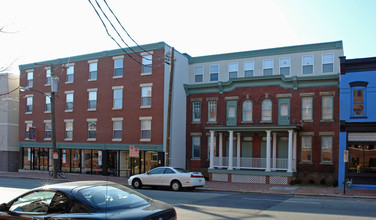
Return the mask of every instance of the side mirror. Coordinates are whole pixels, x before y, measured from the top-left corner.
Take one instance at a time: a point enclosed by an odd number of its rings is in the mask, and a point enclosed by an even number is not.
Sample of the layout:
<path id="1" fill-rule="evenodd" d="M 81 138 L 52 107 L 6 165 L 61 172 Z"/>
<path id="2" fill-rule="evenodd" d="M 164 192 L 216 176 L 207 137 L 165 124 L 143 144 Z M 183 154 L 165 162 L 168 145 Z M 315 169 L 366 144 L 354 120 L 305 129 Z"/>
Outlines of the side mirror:
<path id="1" fill-rule="evenodd" d="M 147 175 L 149 175 L 149 172 L 146 172 Z"/>
<path id="2" fill-rule="evenodd" d="M 6 203 L 2 203 L 1 205 L 0 203 L 0 211 L 8 211 L 8 208 Z"/>

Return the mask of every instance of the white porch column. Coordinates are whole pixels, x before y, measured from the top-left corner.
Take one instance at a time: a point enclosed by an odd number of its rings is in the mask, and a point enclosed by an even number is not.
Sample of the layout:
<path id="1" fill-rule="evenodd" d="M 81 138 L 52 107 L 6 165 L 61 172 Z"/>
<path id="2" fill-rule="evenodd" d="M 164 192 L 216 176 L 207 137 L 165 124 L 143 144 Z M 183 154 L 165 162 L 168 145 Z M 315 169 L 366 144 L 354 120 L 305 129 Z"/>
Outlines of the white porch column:
<path id="1" fill-rule="evenodd" d="M 223 133 L 219 133 L 219 166 L 223 166 Z"/>
<path id="2" fill-rule="evenodd" d="M 297 171 L 296 168 L 297 166 L 296 162 L 297 164 L 297 158 L 296 160 L 297 156 L 296 154 L 297 152 L 297 132 L 293 132 L 293 162 L 292 169 L 295 173 Z"/>
<path id="3" fill-rule="evenodd" d="M 277 145 L 277 133 L 274 132 L 273 135 L 273 165 L 272 170 L 276 170 L 277 162 L 277 153 L 276 149 Z"/>
<path id="4" fill-rule="evenodd" d="M 229 131 L 229 149 L 228 156 L 229 154 L 228 163 L 228 170 L 233 170 L 233 131 Z"/>
<path id="5" fill-rule="evenodd" d="M 210 164 L 209 169 L 214 169 L 214 131 L 210 131 Z"/>
<path id="6" fill-rule="evenodd" d="M 240 139 L 240 133 L 237 133 L 237 168 L 240 168 L 241 164 L 240 166 L 241 162 L 240 164 L 241 161 L 240 160 L 240 142 L 241 144 Z"/>
<path id="7" fill-rule="evenodd" d="M 271 171 L 270 165 L 271 159 L 270 161 L 271 157 L 271 135 L 270 137 L 271 131 L 269 130 L 266 131 L 267 135 L 266 152 L 266 170 L 264 171 L 269 172 Z"/>
<path id="8" fill-rule="evenodd" d="M 288 168 L 287 172 L 292 172 L 292 135 L 293 131 L 291 130 L 287 131 L 289 132 L 288 145 Z"/>

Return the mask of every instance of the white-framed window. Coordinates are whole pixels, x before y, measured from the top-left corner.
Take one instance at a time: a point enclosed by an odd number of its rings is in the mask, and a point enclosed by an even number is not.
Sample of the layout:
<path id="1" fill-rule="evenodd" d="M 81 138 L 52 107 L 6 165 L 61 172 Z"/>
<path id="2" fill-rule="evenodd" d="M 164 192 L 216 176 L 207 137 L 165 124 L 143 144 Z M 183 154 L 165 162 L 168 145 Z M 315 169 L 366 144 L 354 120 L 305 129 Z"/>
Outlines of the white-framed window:
<path id="1" fill-rule="evenodd" d="M 269 99 L 265 99 L 262 101 L 262 105 L 261 120 L 265 122 L 266 121 L 272 121 L 272 101 Z"/>
<path id="2" fill-rule="evenodd" d="M 322 62 L 323 68 L 322 66 L 323 73 L 327 73 L 335 71 L 334 70 L 334 54 L 323 54 L 322 58 Z"/>
<path id="3" fill-rule="evenodd" d="M 67 91 L 65 92 L 66 98 L 66 107 L 65 111 L 73 111 L 74 96 L 74 92 L 72 91 Z"/>
<path id="4" fill-rule="evenodd" d="M 64 119 L 65 125 L 65 140 L 72 140 L 73 138 L 73 119 L 66 119 L 65 121 Z"/>
<path id="5" fill-rule="evenodd" d="M 192 121 L 195 122 L 200 122 L 201 120 L 201 102 L 193 102 L 192 105 L 192 113 L 193 111 L 192 117 Z"/>
<path id="6" fill-rule="evenodd" d="M 26 131 L 25 140 L 32 140 L 33 138 L 32 134 L 30 132 L 31 128 L 32 130 L 33 125 L 33 121 L 25 121 L 25 125 Z"/>
<path id="7" fill-rule="evenodd" d="M 321 136 L 321 162 L 326 163 L 331 163 L 332 161 L 333 151 L 332 153 L 333 145 L 333 136 Z"/>
<path id="8" fill-rule="evenodd" d="M 26 113 L 32 113 L 33 109 L 33 97 L 31 94 L 30 96 L 26 96 Z"/>
<path id="9" fill-rule="evenodd" d="M 267 60 L 263 60 L 263 75 L 266 76 L 273 75 L 273 59 L 265 59 Z"/>
<path id="10" fill-rule="evenodd" d="M 287 76 L 290 75 L 291 61 L 291 59 L 289 58 L 280 58 L 280 74 L 283 75 Z"/>
<path id="11" fill-rule="evenodd" d="M 301 161 L 304 162 L 311 162 L 312 160 L 312 136 L 302 136 L 301 139 Z"/>
<path id="12" fill-rule="evenodd" d="M 142 74 L 147 75 L 147 74 L 151 74 L 152 72 L 152 55 L 146 55 L 142 56 Z"/>
<path id="13" fill-rule="evenodd" d="M 325 120 L 333 120 L 333 96 L 327 95 L 321 97 L 322 99 L 322 118 L 320 119 Z"/>
<path id="14" fill-rule="evenodd" d="M 89 98 L 88 103 L 88 110 L 96 110 L 97 106 L 97 89 L 88 89 L 88 94 Z"/>
<path id="15" fill-rule="evenodd" d="M 302 120 L 313 120 L 313 97 L 311 96 L 305 96 L 303 97 L 302 98 L 302 104 L 301 108 L 302 112 Z"/>
<path id="16" fill-rule="evenodd" d="M 200 159 L 200 158 L 201 152 L 200 154 L 201 148 L 201 137 L 199 136 L 192 136 L 192 159 Z"/>
<path id="17" fill-rule="evenodd" d="M 209 101 L 208 104 L 208 122 L 216 122 L 217 120 L 217 101 Z"/>
<path id="18" fill-rule="evenodd" d="M 97 61 L 89 61 L 89 80 L 97 80 L 97 75 L 98 65 Z"/>
<path id="19" fill-rule="evenodd" d="M 198 67 L 194 67 L 194 71 L 195 75 L 194 74 L 195 79 L 195 83 L 203 82 L 203 67 L 201 66 L 196 66 Z"/>
<path id="20" fill-rule="evenodd" d="M 310 56 L 303 56 L 302 58 L 302 62 L 303 74 L 313 74 L 313 69 L 314 59 L 312 55 L 308 55 Z"/>
<path id="21" fill-rule="evenodd" d="M 45 69 L 46 71 L 46 78 L 45 85 L 47 86 L 51 85 L 51 71 L 50 67 L 46 67 Z"/>
<path id="22" fill-rule="evenodd" d="M 46 140 L 51 139 L 52 135 L 52 130 L 51 121 L 49 120 L 45 120 L 47 121 L 44 121 L 45 132 L 43 133 L 45 133 L 44 138 Z"/>
<path id="23" fill-rule="evenodd" d="M 211 82 L 216 81 L 218 81 L 219 77 L 219 65 L 217 64 L 213 64 L 211 65 L 210 66 L 210 80 Z"/>
<path id="24" fill-rule="evenodd" d="M 123 75 L 123 57 L 120 57 L 122 58 L 114 59 L 114 77 L 122 77 Z"/>
<path id="25" fill-rule="evenodd" d="M 74 65 L 69 65 L 67 66 L 66 79 L 66 83 L 73 83 L 74 81 Z"/>
<path id="26" fill-rule="evenodd" d="M 51 112 L 51 99 L 49 95 L 51 94 L 45 94 L 45 112 Z"/>
<path id="27" fill-rule="evenodd" d="M 122 109 L 123 103 L 123 86 L 118 86 L 120 87 L 115 87 L 111 88 L 113 89 L 113 109 Z"/>
<path id="28" fill-rule="evenodd" d="M 152 118 L 150 117 L 140 117 L 141 125 L 141 135 L 140 137 L 141 141 L 150 141 L 151 139 L 151 126 Z"/>
<path id="29" fill-rule="evenodd" d="M 113 124 L 113 141 L 117 141 L 122 140 L 122 128 L 123 118 L 112 118 Z"/>
<path id="30" fill-rule="evenodd" d="M 228 66 L 229 75 L 229 79 L 237 78 L 238 76 L 238 63 L 230 63 Z"/>
<path id="31" fill-rule="evenodd" d="M 87 119 L 88 127 L 88 140 L 91 141 L 95 141 L 96 139 L 97 122 L 97 119 Z"/>
<path id="32" fill-rule="evenodd" d="M 151 107 L 152 101 L 152 84 L 141 84 L 141 107 L 147 108 L 145 107 Z"/>
<path id="33" fill-rule="evenodd" d="M 32 71 L 27 71 L 27 85 L 25 86 L 29 87 L 33 87 L 33 71 L 31 70 Z"/>
<path id="34" fill-rule="evenodd" d="M 244 62 L 244 76 L 247 77 L 253 77 L 254 75 L 254 61 L 247 61 L 249 62 Z"/>
<path id="35" fill-rule="evenodd" d="M 251 100 L 246 100 L 243 102 L 242 113 L 242 121 L 245 122 L 252 122 L 252 117 L 253 105 Z"/>

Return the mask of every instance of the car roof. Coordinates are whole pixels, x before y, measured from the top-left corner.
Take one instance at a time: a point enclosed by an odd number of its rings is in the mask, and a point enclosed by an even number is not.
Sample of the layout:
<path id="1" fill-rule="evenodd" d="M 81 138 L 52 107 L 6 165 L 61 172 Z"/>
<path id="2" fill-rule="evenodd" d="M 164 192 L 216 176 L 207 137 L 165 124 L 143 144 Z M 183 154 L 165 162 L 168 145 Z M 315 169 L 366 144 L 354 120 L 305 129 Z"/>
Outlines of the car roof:
<path id="1" fill-rule="evenodd" d="M 71 191 L 74 189 L 84 188 L 102 185 L 114 185 L 118 184 L 110 181 L 74 181 L 72 182 L 67 182 L 52 184 L 39 187 L 38 189 L 42 189 L 46 190 L 47 189 L 64 191 L 66 192 Z"/>

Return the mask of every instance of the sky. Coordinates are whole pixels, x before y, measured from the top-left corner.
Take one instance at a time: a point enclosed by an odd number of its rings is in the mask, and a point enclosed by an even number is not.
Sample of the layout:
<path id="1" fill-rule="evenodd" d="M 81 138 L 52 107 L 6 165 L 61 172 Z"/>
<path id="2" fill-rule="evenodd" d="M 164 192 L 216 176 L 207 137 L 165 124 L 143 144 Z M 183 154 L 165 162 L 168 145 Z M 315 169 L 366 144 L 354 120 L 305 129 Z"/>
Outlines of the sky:
<path id="1" fill-rule="evenodd" d="M 347 58 L 376 57 L 376 0 L 231 0 L 182 0 L 106 0 L 109 5 L 131 37 L 140 45 L 159 42 L 163 41 L 182 53 L 186 53 L 192 56 L 200 56 L 315 43 L 343 40 L 344 54 Z M 109 50 L 118 49 L 117 45 L 107 34 L 100 20 L 88 0 L 0 0 L 0 25 L 5 33 L 0 33 L 0 68 L 10 66 L 8 72 L 19 75 L 19 65 Z M 119 33 L 130 47 L 136 44 L 123 32 Z M 102 0 L 97 0 L 101 4 L 102 8 L 106 7 Z M 120 41 L 122 47 L 128 47 Z M 117 26 L 118 31 L 122 31 L 121 27 Z M 115 32 L 109 32 L 115 37 Z M 111 12 L 105 11 L 108 16 Z M 96 0 L 91 0 L 94 5 Z"/>

